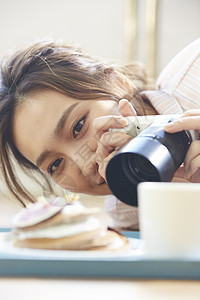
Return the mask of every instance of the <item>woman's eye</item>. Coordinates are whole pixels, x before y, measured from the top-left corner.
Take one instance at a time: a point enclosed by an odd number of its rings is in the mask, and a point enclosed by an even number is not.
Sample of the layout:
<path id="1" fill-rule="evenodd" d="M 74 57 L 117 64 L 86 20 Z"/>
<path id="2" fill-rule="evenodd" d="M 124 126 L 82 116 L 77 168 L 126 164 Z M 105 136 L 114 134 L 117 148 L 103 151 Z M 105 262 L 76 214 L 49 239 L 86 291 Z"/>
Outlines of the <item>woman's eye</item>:
<path id="1" fill-rule="evenodd" d="M 86 116 L 85 118 L 85 116 L 81 119 L 74 125 L 73 130 L 73 137 L 76 138 L 81 131 L 85 123 Z"/>
<path id="2" fill-rule="evenodd" d="M 58 168 L 63 160 L 63 158 L 60 158 L 56 160 L 49 166 L 48 170 L 48 174 L 49 172 L 52 176 L 53 174 Z"/>

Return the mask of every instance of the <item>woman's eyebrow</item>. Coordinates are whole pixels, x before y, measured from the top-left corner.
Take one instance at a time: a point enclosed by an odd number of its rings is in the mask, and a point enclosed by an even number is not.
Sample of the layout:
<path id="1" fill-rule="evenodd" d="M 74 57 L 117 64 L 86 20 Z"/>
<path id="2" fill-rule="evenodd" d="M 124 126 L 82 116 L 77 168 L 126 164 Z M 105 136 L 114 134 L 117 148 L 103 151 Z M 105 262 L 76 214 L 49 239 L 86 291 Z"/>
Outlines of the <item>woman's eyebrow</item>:
<path id="1" fill-rule="evenodd" d="M 36 161 L 36 165 L 39 169 L 40 166 L 46 158 L 50 155 L 50 151 L 45 150 L 45 151 L 42 152 L 39 156 Z"/>
<path id="2" fill-rule="evenodd" d="M 79 103 L 80 102 L 77 102 L 73 104 L 65 110 L 58 122 L 54 131 L 54 135 L 58 136 L 60 135 L 64 125 L 69 117 L 71 113 L 74 109 Z"/>

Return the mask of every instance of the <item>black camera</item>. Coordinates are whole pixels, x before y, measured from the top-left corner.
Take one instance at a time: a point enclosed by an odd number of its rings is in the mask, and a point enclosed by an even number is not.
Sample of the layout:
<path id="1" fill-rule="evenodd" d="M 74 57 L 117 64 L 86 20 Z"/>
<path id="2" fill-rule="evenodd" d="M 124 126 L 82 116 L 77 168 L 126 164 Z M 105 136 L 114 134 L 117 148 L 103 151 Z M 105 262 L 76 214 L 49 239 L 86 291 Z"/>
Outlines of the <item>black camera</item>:
<path id="1" fill-rule="evenodd" d="M 163 126 L 172 121 L 178 117 L 178 115 L 155 115 L 157 116 L 128 117 L 129 125 L 124 129 L 120 130 L 132 136 L 134 138 L 124 146 L 123 146 L 109 162 L 106 169 L 106 177 L 107 183 L 112 193 L 121 201 L 132 206 L 138 206 L 137 193 L 137 185 L 141 182 L 167 182 L 171 181 L 176 171 L 183 162 L 186 154 L 190 145 L 194 140 L 199 139 L 198 131 L 191 130 L 174 133 L 166 133 Z M 120 131 L 117 129 L 110 129 L 113 131 Z"/>

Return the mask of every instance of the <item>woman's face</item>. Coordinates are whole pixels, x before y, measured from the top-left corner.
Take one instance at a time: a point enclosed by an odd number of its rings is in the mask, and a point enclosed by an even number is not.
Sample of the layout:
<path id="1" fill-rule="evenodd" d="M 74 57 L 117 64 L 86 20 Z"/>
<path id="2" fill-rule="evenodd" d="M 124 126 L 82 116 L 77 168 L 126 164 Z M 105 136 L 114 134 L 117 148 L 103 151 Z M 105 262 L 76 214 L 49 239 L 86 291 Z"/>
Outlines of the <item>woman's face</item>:
<path id="1" fill-rule="evenodd" d="M 96 162 L 95 152 L 97 148 L 97 141 L 103 132 L 94 125 L 94 120 L 102 116 L 118 114 L 118 102 L 113 100 L 77 100 L 53 91 L 41 91 L 33 94 L 17 108 L 14 116 L 13 129 L 15 145 L 24 157 L 25 157 L 40 169 L 44 173 L 49 176 L 57 183 L 64 188 L 75 192 L 104 195 L 110 193 L 109 189 L 104 180 L 98 172 L 98 166 Z"/>

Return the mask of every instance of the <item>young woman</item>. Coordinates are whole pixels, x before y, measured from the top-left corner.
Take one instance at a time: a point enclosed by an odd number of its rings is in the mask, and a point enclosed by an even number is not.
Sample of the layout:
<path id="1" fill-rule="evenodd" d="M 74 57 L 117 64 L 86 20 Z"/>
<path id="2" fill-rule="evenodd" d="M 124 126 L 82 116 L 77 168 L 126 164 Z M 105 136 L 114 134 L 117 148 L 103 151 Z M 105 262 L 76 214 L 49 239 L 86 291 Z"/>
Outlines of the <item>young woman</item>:
<path id="1" fill-rule="evenodd" d="M 127 123 L 125 116 L 134 115 L 145 115 L 172 113 L 179 113 L 191 108 L 200 108 L 200 101 L 192 98 L 181 102 L 178 96 L 174 97 L 174 93 L 168 93 L 167 84 L 176 73 L 169 75 L 161 74 L 162 84 L 158 82 L 157 89 L 149 91 L 148 80 L 141 68 L 136 65 L 125 67 L 116 66 L 105 61 L 85 54 L 78 48 L 51 43 L 38 43 L 16 53 L 10 58 L 2 62 L 1 73 L 0 116 L 0 142 L 2 171 L 11 192 L 25 205 L 28 200 L 33 201 L 25 188 L 17 179 L 12 162 L 13 155 L 19 164 L 28 169 L 34 169 L 52 179 L 62 187 L 76 192 L 99 195 L 108 195 L 110 192 L 105 180 L 105 171 L 107 163 L 120 147 L 130 140 L 129 136 L 123 133 L 109 131 L 110 128 L 123 128 Z M 115 226 L 134 228 L 138 226 L 137 209 L 128 206 L 123 204 L 112 196 L 108 201 L 107 208 L 115 221 Z M 189 53 L 193 58 L 193 66 L 196 62 L 196 45 L 197 41 L 182 52 Z"/>

